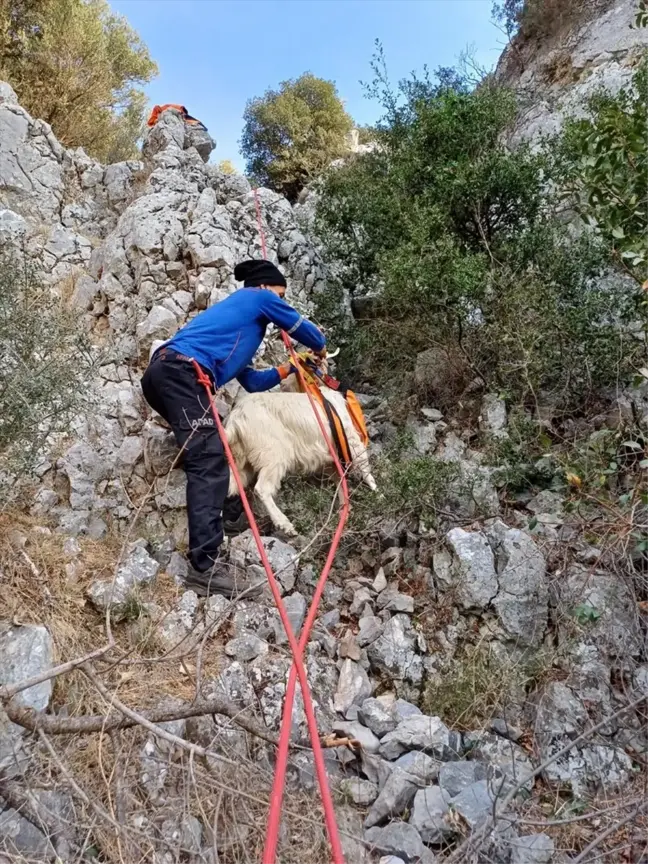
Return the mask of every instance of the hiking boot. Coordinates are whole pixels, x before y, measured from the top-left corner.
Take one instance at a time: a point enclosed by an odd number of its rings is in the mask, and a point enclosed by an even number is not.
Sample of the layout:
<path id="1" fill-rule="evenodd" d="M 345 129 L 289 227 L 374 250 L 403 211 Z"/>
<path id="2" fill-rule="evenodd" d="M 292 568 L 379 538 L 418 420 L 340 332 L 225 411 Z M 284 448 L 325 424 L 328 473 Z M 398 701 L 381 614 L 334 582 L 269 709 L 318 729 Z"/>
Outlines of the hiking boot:
<path id="1" fill-rule="evenodd" d="M 242 501 L 239 495 L 233 495 L 226 498 L 224 504 L 222 516 L 223 520 L 223 528 L 226 535 L 234 535 L 242 533 L 249 527 L 249 523 L 243 507 Z"/>
<path id="2" fill-rule="evenodd" d="M 209 570 L 201 572 L 189 565 L 188 572 L 184 580 L 185 589 L 193 591 L 200 596 L 206 597 L 218 594 L 230 599 L 235 598 L 245 591 L 248 591 L 247 597 L 257 595 L 263 586 L 252 588 L 255 584 L 242 573 L 240 569 L 217 561 Z"/>
<path id="3" fill-rule="evenodd" d="M 235 519 L 223 519 L 223 530 L 226 535 L 231 536 L 241 534 L 249 528 L 249 522 L 244 511 Z"/>

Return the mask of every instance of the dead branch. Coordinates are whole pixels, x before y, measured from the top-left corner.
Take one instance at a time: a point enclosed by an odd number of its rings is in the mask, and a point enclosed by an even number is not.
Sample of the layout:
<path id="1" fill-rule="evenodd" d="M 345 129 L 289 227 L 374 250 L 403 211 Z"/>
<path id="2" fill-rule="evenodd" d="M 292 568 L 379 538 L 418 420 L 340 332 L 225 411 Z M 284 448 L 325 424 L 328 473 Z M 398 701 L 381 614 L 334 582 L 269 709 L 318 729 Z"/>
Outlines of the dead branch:
<path id="1" fill-rule="evenodd" d="M 5 710 L 10 720 L 32 732 L 41 730 L 51 735 L 80 734 L 92 734 L 130 728 L 138 725 L 155 724 L 198 716 L 216 714 L 221 714 L 228 717 L 246 731 L 272 744 L 277 744 L 277 738 L 263 726 L 252 719 L 241 716 L 241 710 L 222 696 L 206 700 L 201 700 L 190 705 L 168 709 L 161 709 L 138 712 L 125 716 L 117 700 L 110 699 L 120 714 L 107 715 L 89 715 L 73 717 L 57 717 L 9 702 Z"/>
<path id="2" fill-rule="evenodd" d="M 648 801 L 643 801 L 638 804 L 630 814 L 620 821 L 616 821 L 593 839 L 573 861 L 573 864 L 584 864 L 589 854 L 597 848 L 610 836 L 635 819 L 640 813 L 648 808 Z"/>

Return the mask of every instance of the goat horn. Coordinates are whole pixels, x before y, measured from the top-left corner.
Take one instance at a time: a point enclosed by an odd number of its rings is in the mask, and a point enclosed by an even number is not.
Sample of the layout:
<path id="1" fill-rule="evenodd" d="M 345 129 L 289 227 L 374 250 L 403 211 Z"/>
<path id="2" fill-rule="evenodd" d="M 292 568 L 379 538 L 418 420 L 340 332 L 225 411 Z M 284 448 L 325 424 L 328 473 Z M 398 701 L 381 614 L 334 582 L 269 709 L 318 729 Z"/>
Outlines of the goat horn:
<path id="1" fill-rule="evenodd" d="M 327 359 L 332 359 L 336 357 L 340 352 L 340 348 L 338 347 L 335 351 L 331 353 L 327 352 Z"/>

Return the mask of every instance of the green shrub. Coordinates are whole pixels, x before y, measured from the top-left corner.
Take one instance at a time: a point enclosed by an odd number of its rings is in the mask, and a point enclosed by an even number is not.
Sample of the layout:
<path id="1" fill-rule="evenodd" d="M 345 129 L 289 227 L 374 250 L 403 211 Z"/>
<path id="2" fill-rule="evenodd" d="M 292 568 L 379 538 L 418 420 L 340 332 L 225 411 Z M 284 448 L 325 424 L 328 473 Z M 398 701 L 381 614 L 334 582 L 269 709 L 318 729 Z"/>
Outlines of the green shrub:
<path id="1" fill-rule="evenodd" d="M 296 79 L 282 82 L 278 90 L 268 90 L 263 96 L 250 100 L 245 107 L 241 151 L 247 162 L 247 169 L 255 181 L 281 192 L 294 201 L 305 185 L 314 178 L 335 159 L 343 155 L 346 149 L 345 136 L 352 128 L 352 121 L 338 96 L 334 83 L 318 78 L 309 72 Z"/>
<path id="2" fill-rule="evenodd" d="M 0 256 L 0 352 L 2 359 L 0 370 L 0 466 L 7 468 L 29 467 L 48 434 L 65 430 L 70 418 L 78 412 L 88 395 L 88 381 L 91 362 L 88 341 L 79 328 L 78 319 L 50 290 L 39 283 L 32 270 L 17 256 L 4 251 Z"/>
<path id="3" fill-rule="evenodd" d="M 331 258 L 343 264 L 329 295 L 320 299 L 320 314 L 341 343 L 351 348 L 344 371 L 355 380 L 403 391 L 419 352 L 441 345 L 449 356 L 463 356 L 472 377 L 507 394 L 513 401 L 534 405 L 541 390 L 555 392 L 563 406 L 573 410 L 588 400 L 593 388 L 614 383 L 632 369 L 640 346 L 625 339 L 620 325 L 634 315 L 636 298 L 618 293 L 601 278 L 608 254 L 603 238 L 587 234 L 575 240 L 560 215 L 562 200 L 551 181 L 562 175 L 550 151 L 533 152 L 524 145 L 511 152 L 504 144 L 504 135 L 516 114 L 514 95 L 487 79 L 475 89 L 451 70 L 440 70 L 435 83 L 427 75 L 401 84 L 396 92 L 390 87 L 381 54 L 377 56 L 372 93 L 380 95 L 385 113 L 376 130 L 381 148 L 329 172 L 323 183 L 317 226 Z M 353 295 L 369 289 L 380 294 L 379 314 L 353 327 L 332 310 L 344 290 Z"/>
<path id="4" fill-rule="evenodd" d="M 138 140 L 144 127 L 146 97 L 140 86 L 149 81 L 158 71 L 146 47 L 124 18 L 113 13 L 105 0 L 23 0 L 17 2 L 0 2 L 0 79 L 6 80 L 14 87 L 22 105 L 34 116 L 51 124 L 59 140 L 67 147 L 83 146 L 92 156 L 106 162 L 136 157 Z"/>

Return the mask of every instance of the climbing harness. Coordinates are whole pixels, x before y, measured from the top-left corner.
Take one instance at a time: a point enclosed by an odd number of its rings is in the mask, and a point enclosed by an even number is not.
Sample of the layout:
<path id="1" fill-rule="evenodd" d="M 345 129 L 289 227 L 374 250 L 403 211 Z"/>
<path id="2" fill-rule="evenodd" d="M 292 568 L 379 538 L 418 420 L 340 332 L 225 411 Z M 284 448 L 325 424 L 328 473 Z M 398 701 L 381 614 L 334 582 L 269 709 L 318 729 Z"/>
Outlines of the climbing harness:
<path id="1" fill-rule="evenodd" d="M 323 753 L 323 744 L 320 739 L 309 686 L 303 659 L 321 599 L 349 514 L 349 495 L 344 468 L 318 408 L 318 398 L 306 385 L 305 370 L 297 355 L 287 334 L 282 331 L 282 338 L 297 372 L 301 387 L 307 395 L 339 477 L 342 504 L 332 542 L 303 625 L 298 640 L 293 632 L 277 581 L 270 565 L 264 545 L 214 401 L 214 394 L 211 380 L 197 362 L 193 362 L 198 381 L 205 388 L 218 433 L 221 438 L 229 465 L 238 487 L 244 509 L 286 634 L 293 659 L 285 694 L 273 785 L 271 793 L 265 845 L 261 864 L 275 864 L 281 820 L 292 727 L 292 717 L 297 681 L 299 682 L 312 747 L 315 770 L 318 782 L 331 854 L 332 864 L 345 864 Z M 254 196 L 263 257 L 267 257 L 265 237 L 258 194 L 255 189 Z M 325 738 L 325 747 L 331 743 Z"/>
<path id="2" fill-rule="evenodd" d="M 354 392 L 339 381 L 326 373 L 322 373 L 317 367 L 311 355 L 307 352 L 301 352 L 296 355 L 301 366 L 302 376 L 299 380 L 299 384 L 301 392 L 309 391 L 317 400 L 326 414 L 333 440 L 342 466 L 347 472 L 353 460 L 346 433 L 338 412 L 322 391 L 322 385 L 339 393 L 344 397 L 350 418 L 364 445 L 367 445 L 369 440 L 363 413 L 360 405 Z"/>
<path id="3" fill-rule="evenodd" d="M 190 125 L 194 125 L 205 130 L 207 130 L 203 123 L 189 114 L 185 106 L 171 103 L 169 103 L 162 105 L 155 105 L 147 121 L 147 126 L 152 127 L 157 123 L 160 116 L 166 109 L 174 109 L 180 112 L 181 115 L 184 122 Z"/>

